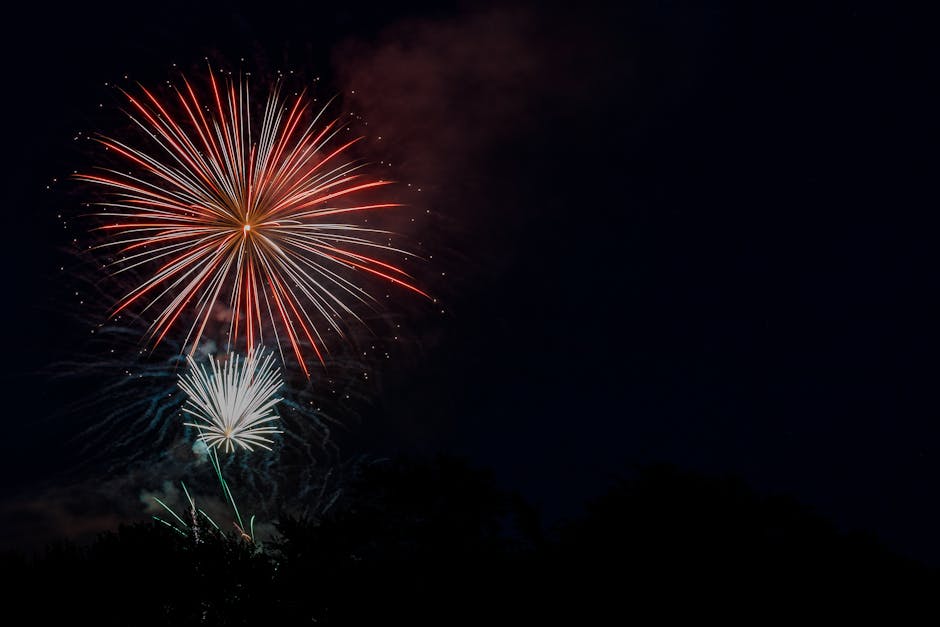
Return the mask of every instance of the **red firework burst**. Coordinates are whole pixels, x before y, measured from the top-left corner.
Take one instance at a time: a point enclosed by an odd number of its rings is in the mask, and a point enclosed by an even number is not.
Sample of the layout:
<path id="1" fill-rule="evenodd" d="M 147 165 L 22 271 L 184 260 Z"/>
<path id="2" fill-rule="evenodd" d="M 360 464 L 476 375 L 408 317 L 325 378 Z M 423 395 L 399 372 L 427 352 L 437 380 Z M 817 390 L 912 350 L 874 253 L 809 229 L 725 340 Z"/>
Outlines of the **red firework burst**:
<path id="1" fill-rule="evenodd" d="M 195 350 L 217 305 L 227 305 L 230 311 L 228 338 L 230 348 L 242 339 L 248 348 L 262 342 L 268 329 L 282 354 L 287 346 L 308 376 L 306 346 L 323 363 L 321 330 L 324 323 L 342 335 L 342 320 L 360 319 L 352 307 L 375 299 L 355 279 L 370 276 L 428 297 L 402 269 L 376 256 L 407 253 L 381 241 L 389 232 L 344 222 L 354 214 L 398 207 L 397 202 L 361 203 L 361 193 L 388 185 L 389 181 L 368 178 L 362 162 L 348 159 L 349 148 L 362 138 L 340 140 L 341 120 L 324 121 L 326 106 L 315 113 L 305 92 L 290 99 L 281 98 L 279 86 L 268 92 L 259 127 L 252 118 L 250 96 L 246 80 L 217 79 L 210 69 L 207 100 L 185 79 L 164 100 L 142 86 L 138 96 L 123 91 L 130 103 L 129 118 L 150 137 L 146 149 L 104 135 L 97 140 L 124 161 L 129 171 L 103 168 L 97 174 L 78 174 L 77 179 L 108 188 L 107 198 L 98 204 L 106 223 L 98 228 L 109 236 L 101 247 L 116 251 L 115 274 L 133 270 L 145 277 L 117 302 L 113 314 L 126 310 L 153 312 L 147 338 L 156 346 L 181 318 L 191 320 L 183 346 Z"/>

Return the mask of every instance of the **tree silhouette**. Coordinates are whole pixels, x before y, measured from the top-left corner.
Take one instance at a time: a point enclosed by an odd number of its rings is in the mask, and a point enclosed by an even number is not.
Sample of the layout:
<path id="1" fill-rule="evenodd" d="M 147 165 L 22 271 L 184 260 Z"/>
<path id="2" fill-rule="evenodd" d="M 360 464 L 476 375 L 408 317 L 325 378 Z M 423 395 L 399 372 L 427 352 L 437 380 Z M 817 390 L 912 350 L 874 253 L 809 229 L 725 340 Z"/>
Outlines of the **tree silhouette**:
<path id="1" fill-rule="evenodd" d="M 624 624 L 652 616 L 665 623 L 677 618 L 740 620 L 754 625 L 786 617 L 805 621 L 825 617 L 874 616 L 876 611 L 937 612 L 931 604 L 940 582 L 936 571 L 888 552 L 873 537 L 843 533 L 792 499 L 758 495 L 738 479 L 703 476 L 668 466 L 647 466 L 621 478 L 575 519 L 545 530 L 531 504 L 498 488 L 492 476 L 454 458 L 401 458 L 368 465 L 347 482 L 334 506 L 316 516 L 280 516 L 277 539 L 259 547 L 236 534 L 204 533 L 197 542 L 159 524 L 125 525 L 84 547 L 64 540 L 34 558 L 7 552 L 0 560 L 10 616 L 20 615 L 39 625 L 55 621 L 104 625 L 385 625 Z"/>

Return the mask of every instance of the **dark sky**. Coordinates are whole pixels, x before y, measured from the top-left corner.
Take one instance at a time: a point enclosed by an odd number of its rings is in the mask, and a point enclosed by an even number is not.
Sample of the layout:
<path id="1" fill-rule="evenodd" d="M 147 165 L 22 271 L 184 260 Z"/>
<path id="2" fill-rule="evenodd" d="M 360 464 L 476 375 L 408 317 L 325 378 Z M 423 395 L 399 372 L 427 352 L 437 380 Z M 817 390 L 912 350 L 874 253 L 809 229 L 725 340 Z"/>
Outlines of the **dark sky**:
<path id="1" fill-rule="evenodd" d="M 937 411 L 938 292 L 936 276 L 937 50 L 922 21 L 879 2 L 702 3 L 637 1 L 614 9 L 582 2 L 549 11 L 533 3 L 255 3 L 84 4 L 54 9 L 31 3 L 4 25 L 7 242 L 4 254 L 6 351 L 3 495 L 11 502 L 42 491 L 37 482 L 54 474 L 63 448 L 48 420 L 66 395 L 44 373 L 87 331 L 68 319 L 69 287 L 56 270 L 68 240 L 54 214 L 76 198 L 44 187 L 82 165 L 71 136 L 101 120 L 96 106 L 125 74 L 144 83 L 165 81 L 173 64 L 197 69 L 205 57 L 237 67 L 241 58 L 260 75 L 282 68 L 320 76 L 382 135 L 399 179 L 423 187 L 413 206 L 432 211 L 433 221 L 414 235 L 441 253 L 430 272 L 446 315 L 416 309 L 412 352 L 406 365 L 378 373 L 382 393 L 339 444 L 349 453 L 462 453 L 532 499 L 550 516 L 565 515 L 634 464 L 661 460 L 699 471 L 739 475 L 761 491 L 789 493 L 846 528 L 872 531 L 898 551 L 939 565 L 940 415 Z"/>

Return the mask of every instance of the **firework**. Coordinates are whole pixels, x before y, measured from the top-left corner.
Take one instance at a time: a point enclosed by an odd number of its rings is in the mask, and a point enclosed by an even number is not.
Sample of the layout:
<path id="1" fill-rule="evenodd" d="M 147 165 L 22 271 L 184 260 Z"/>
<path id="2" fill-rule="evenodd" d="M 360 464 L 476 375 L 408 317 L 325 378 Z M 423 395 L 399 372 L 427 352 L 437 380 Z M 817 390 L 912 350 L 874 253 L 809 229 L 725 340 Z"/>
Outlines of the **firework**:
<path id="1" fill-rule="evenodd" d="M 183 536 L 188 537 L 192 536 L 196 542 L 200 542 L 200 529 L 202 519 L 208 521 L 216 532 L 221 532 L 220 526 L 201 508 L 197 508 L 195 501 L 184 483 L 180 482 L 189 505 L 188 516 L 190 522 L 188 523 L 160 498 L 153 496 L 154 501 L 173 517 L 176 522 L 168 521 L 158 516 L 152 516 L 155 520 L 173 529 Z M 222 475 L 221 467 L 215 449 L 209 449 L 209 456 L 227 504 L 231 507 L 234 515 L 233 525 L 238 532 L 241 539 L 250 543 L 254 541 L 254 529 L 255 515 L 251 516 L 247 531 L 228 484 Z"/>
<path id="2" fill-rule="evenodd" d="M 255 446 L 270 449 L 268 445 L 274 442 L 267 436 L 282 432 L 273 423 L 279 419 L 274 406 L 282 399 L 276 395 L 283 384 L 278 369 L 274 367 L 274 353 L 263 354 L 262 349 L 252 351 L 243 359 L 233 353 L 223 362 L 210 358 L 210 368 L 200 367 L 192 357 L 188 358 L 190 370 L 181 376 L 179 384 L 188 397 L 182 409 L 198 421 L 184 424 L 199 429 L 199 438 L 211 449 L 218 447 L 230 452 L 238 445 L 249 451 Z"/>
<path id="3" fill-rule="evenodd" d="M 102 246 L 116 258 L 109 265 L 115 273 L 133 271 L 143 278 L 116 303 L 113 314 L 134 310 L 149 317 L 148 340 L 157 346 L 175 325 L 188 326 L 183 347 L 194 351 L 219 307 L 227 307 L 229 351 L 243 341 L 246 349 L 265 342 L 264 333 L 271 333 L 283 359 L 286 346 L 309 377 L 307 346 L 322 363 L 323 329 L 331 329 L 344 336 L 342 322 L 351 318 L 362 322 L 353 306 L 376 301 L 361 284 L 363 278 L 392 283 L 427 297 L 404 270 L 380 258 L 409 254 L 389 244 L 389 232 L 348 223 L 356 215 L 400 206 L 391 202 L 363 202 L 361 196 L 391 183 L 367 177 L 364 163 L 346 156 L 359 138 L 338 138 L 345 126 L 337 119 L 325 121 L 326 106 L 314 113 L 306 93 L 283 99 L 278 85 L 267 94 L 259 126 L 252 114 L 252 101 L 246 80 L 219 79 L 210 71 L 206 98 L 185 77 L 166 99 L 141 86 L 139 97 L 128 93 L 130 118 L 148 137 L 145 147 L 106 137 L 97 140 L 122 162 L 123 168 L 78 175 L 77 179 L 104 187 L 109 195 L 100 205 L 108 240 Z"/>

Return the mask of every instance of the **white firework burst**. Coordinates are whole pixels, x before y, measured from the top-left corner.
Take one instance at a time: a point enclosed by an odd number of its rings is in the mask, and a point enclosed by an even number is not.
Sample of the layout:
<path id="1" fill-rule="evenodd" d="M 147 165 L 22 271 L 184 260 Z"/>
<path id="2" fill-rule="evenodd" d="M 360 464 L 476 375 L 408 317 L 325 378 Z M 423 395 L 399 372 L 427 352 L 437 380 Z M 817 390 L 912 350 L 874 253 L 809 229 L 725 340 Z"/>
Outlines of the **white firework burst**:
<path id="1" fill-rule="evenodd" d="M 282 432 L 276 426 L 278 415 L 274 406 L 283 399 L 277 395 L 283 384 L 279 369 L 275 367 L 274 354 L 260 348 L 249 352 L 245 359 L 231 353 L 224 361 L 210 358 L 210 367 L 199 366 L 192 357 L 187 358 L 191 369 L 180 377 L 179 387 L 189 396 L 183 407 L 184 412 L 195 418 L 195 422 L 184 423 L 198 429 L 200 439 L 210 448 L 216 447 L 231 453 L 237 444 L 250 452 L 255 445 L 269 450 L 273 440 L 268 436 Z"/>

